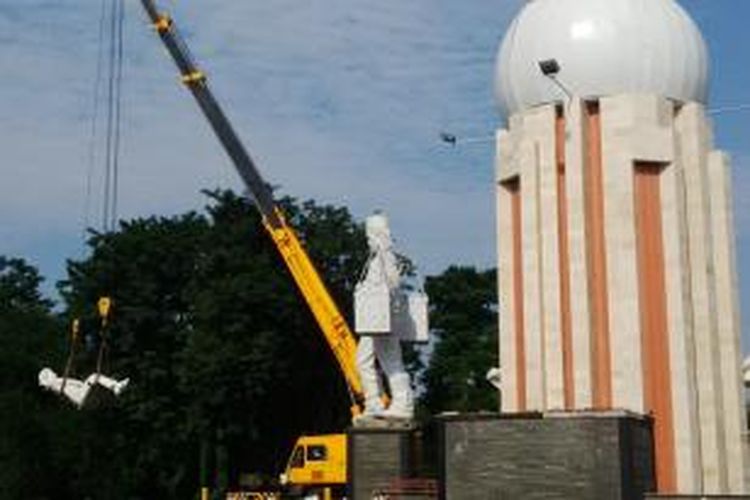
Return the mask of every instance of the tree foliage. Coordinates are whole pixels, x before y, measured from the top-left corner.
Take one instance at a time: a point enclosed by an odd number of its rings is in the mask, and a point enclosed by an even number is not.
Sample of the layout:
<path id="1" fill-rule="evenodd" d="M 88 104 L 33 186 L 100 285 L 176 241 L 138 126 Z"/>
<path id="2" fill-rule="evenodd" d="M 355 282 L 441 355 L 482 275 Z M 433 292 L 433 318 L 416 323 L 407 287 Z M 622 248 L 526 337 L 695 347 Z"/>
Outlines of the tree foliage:
<path id="1" fill-rule="evenodd" d="M 47 417 L 49 408 L 38 394 L 36 387 L 36 374 L 46 361 L 40 353 L 57 351 L 61 343 L 54 336 L 59 324 L 50 311 L 51 303 L 43 298 L 38 290 L 42 280 L 37 271 L 23 260 L 0 257 L 0 347 L 0 450 L 0 490 L 5 498 L 32 498 L 50 495 L 53 491 L 48 484 L 32 481 L 45 473 L 52 459 L 55 444 L 47 438 L 54 429 L 54 422 Z M 59 355 L 46 360 L 60 362 Z"/>
<path id="2" fill-rule="evenodd" d="M 479 271 L 470 267 L 451 267 L 440 275 L 427 278 L 426 289 L 431 301 L 430 319 L 435 339 L 434 347 L 428 367 L 420 376 L 424 391 L 420 400 L 428 412 L 433 415 L 445 411 L 476 411 L 483 410 L 498 411 L 498 392 L 485 379 L 487 369 L 498 366 L 497 327 L 497 299 L 496 274 L 495 270 Z"/>
<path id="3" fill-rule="evenodd" d="M 44 363 L 62 372 L 65 331 L 38 294 L 39 278 L 31 268 L 15 260 L 13 273 L 0 271 L 0 307 L 34 312 L 27 329 L 21 322 L 0 332 L 36 332 L 46 345 L 20 348 L 28 358 L 23 363 L 4 348 L 9 359 L 3 364 L 23 386 L 18 392 L 55 414 L 54 425 L 39 407 L 29 409 L 49 427 L 32 431 L 45 445 L 45 463 L 31 464 L 60 480 L 54 498 L 191 498 L 197 490 L 201 448 L 218 449 L 215 460 L 229 463 L 229 477 L 234 480 L 239 472 L 278 474 L 298 433 L 341 431 L 349 420 L 349 397 L 341 375 L 311 313 L 297 289 L 250 202 L 229 192 L 211 192 L 205 213 L 189 213 L 173 217 L 150 217 L 121 223 L 118 232 L 91 234 L 89 258 L 68 264 L 68 279 L 59 286 L 65 303 L 64 321 L 80 316 L 84 338 L 74 366 L 80 378 L 92 372 L 101 339 L 95 305 L 99 296 L 111 296 L 115 305 L 107 335 L 109 349 L 104 371 L 118 378 L 130 377 L 130 386 L 121 399 L 77 413 L 60 399 L 35 387 L 36 375 Z M 344 209 L 285 199 L 281 203 L 345 313 L 349 311 L 356 274 L 367 258 L 365 232 Z M 21 467 L 8 455 L 26 448 L 19 442 L 15 448 L 10 443 L 0 448 L 2 471 L 23 476 L 17 484 L 29 485 L 33 476 L 31 465 Z M 9 410 L 7 420 L 19 421 L 20 412 Z M 38 328 L 45 320 L 51 323 L 45 334 Z M 21 342 L 19 334 L 7 333 L 13 342 Z"/>
<path id="4" fill-rule="evenodd" d="M 201 463 L 234 483 L 240 471 L 270 476 L 281 471 L 295 438 L 302 433 L 337 432 L 349 422 L 349 396 L 332 354 L 250 201 L 229 192 L 209 192 L 207 210 L 168 217 L 152 217 L 122 222 L 115 233 L 90 233 L 88 258 L 68 263 L 68 278 L 58 286 L 64 305 L 58 313 L 39 291 L 42 277 L 23 260 L 0 257 L 0 484 L 3 498 L 110 499 L 193 498 L 198 488 Z M 431 323 L 437 337 L 428 360 L 407 348 L 409 367 L 417 372 L 424 412 L 497 409 L 496 393 L 483 378 L 487 368 L 497 365 L 495 272 L 453 267 L 425 283 L 431 299 Z M 368 255 L 365 234 L 346 209 L 284 199 L 282 205 L 345 315 L 351 313 L 353 289 Z M 107 340 L 104 373 L 132 380 L 124 394 L 79 412 L 60 398 L 37 388 L 37 374 L 44 365 L 62 373 L 69 351 L 69 326 L 73 318 L 81 318 L 82 338 L 75 355 L 72 374 L 82 379 L 94 370 L 103 332 Z M 100 296 L 112 296 L 115 313 L 104 331 L 95 306 Z M 216 485 L 216 476 L 205 479 Z"/>

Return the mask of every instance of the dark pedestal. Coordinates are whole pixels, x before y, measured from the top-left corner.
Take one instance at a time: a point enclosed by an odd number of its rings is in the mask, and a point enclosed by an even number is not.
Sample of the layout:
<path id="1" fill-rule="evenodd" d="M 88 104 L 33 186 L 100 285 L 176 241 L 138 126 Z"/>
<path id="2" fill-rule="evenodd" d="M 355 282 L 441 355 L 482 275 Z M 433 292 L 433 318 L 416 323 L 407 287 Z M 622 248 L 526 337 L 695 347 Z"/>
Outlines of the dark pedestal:
<path id="1" fill-rule="evenodd" d="M 680 494 L 672 495 L 667 494 L 663 495 L 647 495 L 646 500 L 746 500 L 750 499 L 750 495 L 678 495 Z"/>
<path id="2" fill-rule="evenodd" d="M 349 498 L 355 500 L 371 500 L 375 492 L 386 489 L 404 479 L 412 477 L 414 469 L 415 431 L 411 429 L 383 429 L 351 428 L 348 432 L 348 470 Z"/>
<path id="3" fill-rule="evenodd" d="M 592 413 L 473 415 L 439 416 L 441 498 L 449 500 L 523 500 L 546 499 L 595 500 L 643 500 L 645 492 L 655 490 L 651 420 L 643 417 L 618 412 Z"/>

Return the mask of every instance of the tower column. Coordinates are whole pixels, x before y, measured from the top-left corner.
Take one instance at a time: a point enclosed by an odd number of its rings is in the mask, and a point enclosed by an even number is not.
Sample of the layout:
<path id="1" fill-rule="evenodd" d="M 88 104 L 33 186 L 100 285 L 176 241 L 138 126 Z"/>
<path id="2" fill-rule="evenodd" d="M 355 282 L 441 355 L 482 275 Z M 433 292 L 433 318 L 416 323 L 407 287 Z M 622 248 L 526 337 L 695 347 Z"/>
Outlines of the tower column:
<path id="1" fill-rule="evenodd" d="M 675 120 L 676 144 L 679 157 L 678 161 L 684 172 L 685 215 L 688 222 L 685 235 L 688 254 L 689 287 L 695 347 L 695 364 L 697 388 L 697 415 L 699 420 L 702 480 L 704 492 L 721 493 L 728 489 L 726 446 L 724 426 L 723 390 L 721 386 L 720 355 L 717 339 L 716 288 L 713 252 L 711 205 L 708 190 L 708 180 L 707 163 L 711 138 L 702 106 L 690 103 L 682 107 Z"/>
<path id="2" fill-rule="evenodd" d="M 564 108 L 566 128 L 565 161 L 565 177 L 567 201 L 567 237 L 569 249 L 570 303 L 572 349 L 574 408 L 593 408 L 592 371 L 592 344 L 591 299 L 590 284 L 587 278 L 590 274 L 587 256 L 586 208 L 585 187 L 585 159 L 587 147 L 585 127 L 585 103 L 577 99 Z"/>
<path id="3" fill-rule="evenodd" d="M 719 351 L 721 361 L 722 397 L 725 416 L 725 433 L 727 462 L 733 464 L 740 464 L 744 462 L 744 443 L 735 436 L 743 434 L 747 426 L 744 398 L 744 388 L 736 374 L 741 371 L 740 318 L 736 263 L 730 165 L 728 156 L 721 152 L 711 152 L 708 159 L 708 172 L 712 213 L 712 219 L 714 262 L 717 290 L 728 292 L 717 294 L 717 320 Z M 727 471 L 728 491 L 732 493 L 743 493 L 744 472 L 740 467 L 730 466 Z"/>
<path id="4" fill-rule="evenodd" d="M 694 495 L 750 493 L 744 477 L 747 448 L 744 384 L 741 369 L 740 326 L 728 156 L 714 149 L 711 126 L 706 115 L 709 57 L 701 32 L 677 0 L 536 0 L 526 2 L 506 33 L 497 55 L 495 93 L 509 123 L 498 135 L 497 158 L 500 320 L 500 353 L 503 366 L 503 411 L 590 411 L 625 410 L 651 417 L 658 492 Z"/>

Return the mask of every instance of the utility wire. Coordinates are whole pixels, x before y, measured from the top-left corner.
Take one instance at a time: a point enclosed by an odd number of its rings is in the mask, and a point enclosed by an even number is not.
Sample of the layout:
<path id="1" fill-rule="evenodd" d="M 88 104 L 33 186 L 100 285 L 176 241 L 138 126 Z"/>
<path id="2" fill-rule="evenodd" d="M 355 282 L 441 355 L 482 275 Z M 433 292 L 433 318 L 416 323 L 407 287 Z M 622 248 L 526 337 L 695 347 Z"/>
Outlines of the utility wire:
<path id="1" fill-rule="evenodd" d="M 495 139 L 494 135 L 462 137 L 449 132 L 440 132 L 439 137 L 441 142 L 450 146 L 455 147 L 462 145 L 469 144 L 486 143 L 494 141 Z M 750 104 L 739 104 L 737 105 L 733 105 L 707 109 L 705 114 L 712 115 L 732 113 L 746 111 L 750 111 Z"/>

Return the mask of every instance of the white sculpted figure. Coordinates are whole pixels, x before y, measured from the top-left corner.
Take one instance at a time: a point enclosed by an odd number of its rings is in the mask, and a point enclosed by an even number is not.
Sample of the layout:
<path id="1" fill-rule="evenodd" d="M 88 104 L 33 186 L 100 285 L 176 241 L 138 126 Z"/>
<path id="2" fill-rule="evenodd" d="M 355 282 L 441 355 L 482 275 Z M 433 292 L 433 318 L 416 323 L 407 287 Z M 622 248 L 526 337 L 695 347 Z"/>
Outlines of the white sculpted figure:
<path id="1" fill-rule="evenodd" d="M 357 363 L 365 395 L 365 416 L 378 416 L 411 419 L 414 413 L 414 399 L 409 377 L 404 367 L 402 356 L 401 341 L 426 342 L 428 333 L 427 318 L 427 297 L 423 292 L 408 291 L 404 285 L 392 244 L 387 218 L 380 213 L 367 218 L 366 228 L 370 257 L 364 276 L 357 285 L 355 293 L 355 318 L 356 330 L 360 337 L 357 354 Z M 382 406 L 382 388 L 375 364 L 376 359 L 387 379 L 391 394 L 391 402 L 387 409 Z"/>
<path id="2" fill-rule="evenodd" d="M 109 390 L 118 397 L 127 386 L 130 379 L 117 380 L 98 373 L 94 373 L 90 375 L 83 381 L 76 379 L 69 378 L 65 379 L 59 376 L 50 368 L 43 368 L 40 372 L 38 377 L 40 386 L 57 393 L 65 396 L 79 408 L 83 406 L 91 390 L 95 385 L 99 385 Z"/>

